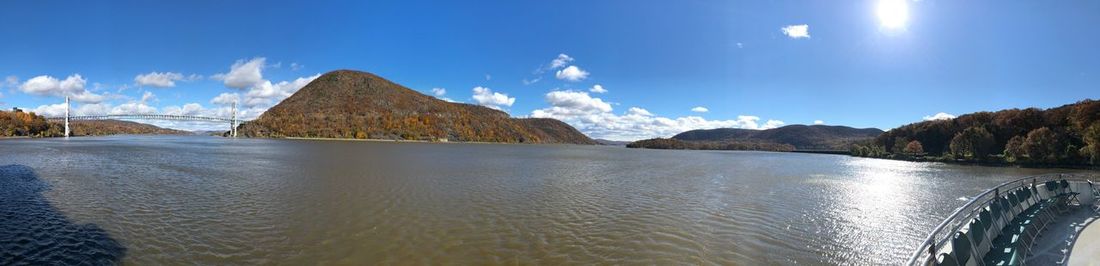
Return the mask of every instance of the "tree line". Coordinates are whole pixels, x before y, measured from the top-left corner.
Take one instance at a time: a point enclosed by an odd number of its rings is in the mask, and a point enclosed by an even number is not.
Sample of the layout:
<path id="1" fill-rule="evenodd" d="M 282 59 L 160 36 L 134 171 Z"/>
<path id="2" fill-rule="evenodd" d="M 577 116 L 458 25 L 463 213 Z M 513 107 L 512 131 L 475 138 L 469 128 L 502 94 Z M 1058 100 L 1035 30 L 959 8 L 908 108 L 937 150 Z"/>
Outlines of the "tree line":
<path id="1" fill-rule="evenodd" d="M 627 144 L 628 148 L 666 149 L 710 150 L 746 150 L 769 151 L 782 151 L 786 152 L 795 150 L 794 145 L 762 142 L 715 141 L 686 141 L 677 139 L 656 138 L 637 141 Z"/>
<path id="2" fill-rule="evenodd" d="M 1039 166 L 1080 165 L 1100 165 L 1100 101 L 1085 100 L 1076 103 L 1044 110 L 1036 108 L 1003 110 L 995 112 L 981 112 L 963 115 L 953 119 L 926 121 L 910 124 L 889 131 L 870 141 L 851 146 L 851 154 L 857 156 L 896 159 L 980 162 Z"/>

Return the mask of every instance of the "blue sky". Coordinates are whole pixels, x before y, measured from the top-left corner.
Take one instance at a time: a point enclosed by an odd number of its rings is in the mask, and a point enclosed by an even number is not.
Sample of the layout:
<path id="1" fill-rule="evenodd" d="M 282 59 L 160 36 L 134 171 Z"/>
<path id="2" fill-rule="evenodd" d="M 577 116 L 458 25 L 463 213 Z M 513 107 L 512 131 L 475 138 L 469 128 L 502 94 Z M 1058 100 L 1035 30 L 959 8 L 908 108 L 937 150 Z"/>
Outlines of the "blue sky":
<path id="1" fill-rule="evenodd" d="M 434 87 L 447 91 L 437 97 L 500 108 L 515 116 L 556 117 L 595 137 L 626 140 L 669 135 L 688 129 L 716 127 L 768 128 L 781 125 L 821 123 L 889 129 L 941 113 L 956 114 L 1008 108 L 1051 107 L 1100 96 L 1100 36 L 1094 26 L 1100 24 L 1100 1 L 935 1 L 878 0 L 862 1 L 497 1 L 466 2 L 398 1 L 203 1 L 155 2 L 23 1 L 6 3 L 0 11 L 0 103 L 0 108 L 16 107 L 56 114 L 63 95 L 73 95 L 81 113 L 144 112 L 217 115 L 229 112 L 224 104 L 238 98 L 243 116 L 254 117 L 319 74 L 338 69 L 369 71 L 432 96 Z M 160 124 L 184 128 L 223 127 L 219 125 Z M 902 13 L 887 4 L 904 6 Z M 606 92 L 593 92 L 598 83 Z"/>

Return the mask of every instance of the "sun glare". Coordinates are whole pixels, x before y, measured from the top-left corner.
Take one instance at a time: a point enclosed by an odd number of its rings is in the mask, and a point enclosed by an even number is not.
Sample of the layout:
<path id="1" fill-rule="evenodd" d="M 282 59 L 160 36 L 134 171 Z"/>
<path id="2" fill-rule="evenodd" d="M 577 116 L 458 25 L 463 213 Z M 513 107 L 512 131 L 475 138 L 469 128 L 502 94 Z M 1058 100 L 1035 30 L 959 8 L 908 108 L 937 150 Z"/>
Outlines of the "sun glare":
<path id="1" fill-rule="evenodd" d="M 907 0 L 879 0 L 876 11 L 881 26 L 885 28 L 894 29 L 901 29 L 906 27 L 909 17 L 909 10 Z"/>

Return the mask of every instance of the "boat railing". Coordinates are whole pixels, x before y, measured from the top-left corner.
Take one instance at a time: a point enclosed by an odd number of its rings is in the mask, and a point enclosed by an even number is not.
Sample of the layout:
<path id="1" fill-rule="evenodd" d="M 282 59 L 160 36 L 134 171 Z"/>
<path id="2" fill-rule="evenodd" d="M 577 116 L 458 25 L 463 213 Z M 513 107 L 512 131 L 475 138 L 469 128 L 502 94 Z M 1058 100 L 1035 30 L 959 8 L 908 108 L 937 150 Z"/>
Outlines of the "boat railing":
<path id="1" fill-rule="evenodd" d="M 1027 177 L 1005 182 L 993 188 L 987 190 L 974 197 L 964 205 L 958 208 L 933 230 L 914 252 L 906 265 L 916 265 L 920 262 L 925 262 L 935 257 L 950 239 L 953 234 L 959 231 L 973 219 L 978 216 L 979 212 L 1004 193 L 1008 193 L 1019 188 L 1028 188 L 1034 184 L 1038 186 L 1048 181 L 1059 180 L 1066 180 L 1070 182 L 1088 182 L 1090 177 L 1095 178 L 1093 175 L 1069 173 L 1054 173 Z"/>

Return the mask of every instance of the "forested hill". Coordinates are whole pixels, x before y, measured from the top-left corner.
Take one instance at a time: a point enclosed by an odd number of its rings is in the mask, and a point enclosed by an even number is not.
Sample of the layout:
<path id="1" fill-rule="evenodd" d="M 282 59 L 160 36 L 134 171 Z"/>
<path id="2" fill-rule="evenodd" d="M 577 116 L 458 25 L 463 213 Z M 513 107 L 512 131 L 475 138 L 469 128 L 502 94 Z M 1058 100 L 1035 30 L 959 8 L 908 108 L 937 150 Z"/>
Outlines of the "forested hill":
<path id="1" fill-rule="evenodd" d="M 1001 163 L 1058 165 L 1071 165 L 1100 164 L 1100 101 L 1085 100 L 1076 103 L 1044 110 L 1035 108 L 1023 109 L 1011 109 L 994 112 L 981 112 L 963 115 L 953 119 L 918 122 L 893 129 L 866 144 L 853 147 L 853 155 L 888 158 L 922 158 L 927 160 L 992 162 Z"/>
<path id="2" fill-rule="evenodd" d="M 795 151 L 800 150 L 825 151 L 848 150 L 853 143 L 867 141 L 881 134 L 882 130 L 872 128 L 860 129 L 843 126 L 809 125 L 791 125 L 778 128 L 763 130 L 724 128 L 687 131 L 676 135 L 669 139 L 650 139 L 633 142 L 626 146 L 633 148 L 676 149 L 733 150 Z"/>
<path id="3" fill-rule="evenodd" d="M 64 137 L 64 125 L 59 122 L 49 122 L 43 117 L 30 112 L 24 112 L 20 110 L 0 111 L 0 137 Z M 113 120 L 104 120 L 100 121 L 72 121 L 70 127 L 72 136 L 84 136 L 130 134 L 189 134 L 188 132 L 162 128 L 156 126 L 134 122 Z"/>
<path id="4" fill-rule="evenodd" d="M 757 143 L 772 143 L 792 145 L 795 149 L 806 150 L 847 150 L 851 143 L 870 139 L 879 136 L 884 131 L 874 128 L 859 129 L 845 126 L 811 125 L 791 125 L 772 129 L 760 130 L 725 128 L 687 131 L 676 135 L 671 138 L 686 141 L 731 141 Z"/>
<path id="5" fill-rule="evenodd" d="M 468 141 L 473 142 L 549 143 L 595 144 L 597 143 L 567 124 L 554 119 L 512 118 L 504 112 L 476 105 L 443 101 L 417 92 L 370 73 L 350 70 L 340 70 L 324 74 L 294 94 L 268 110 L 257 119 L 240 127 L 240 134 L 247 136 L 270 137 L 307 137 L 340 138 Z"/>

